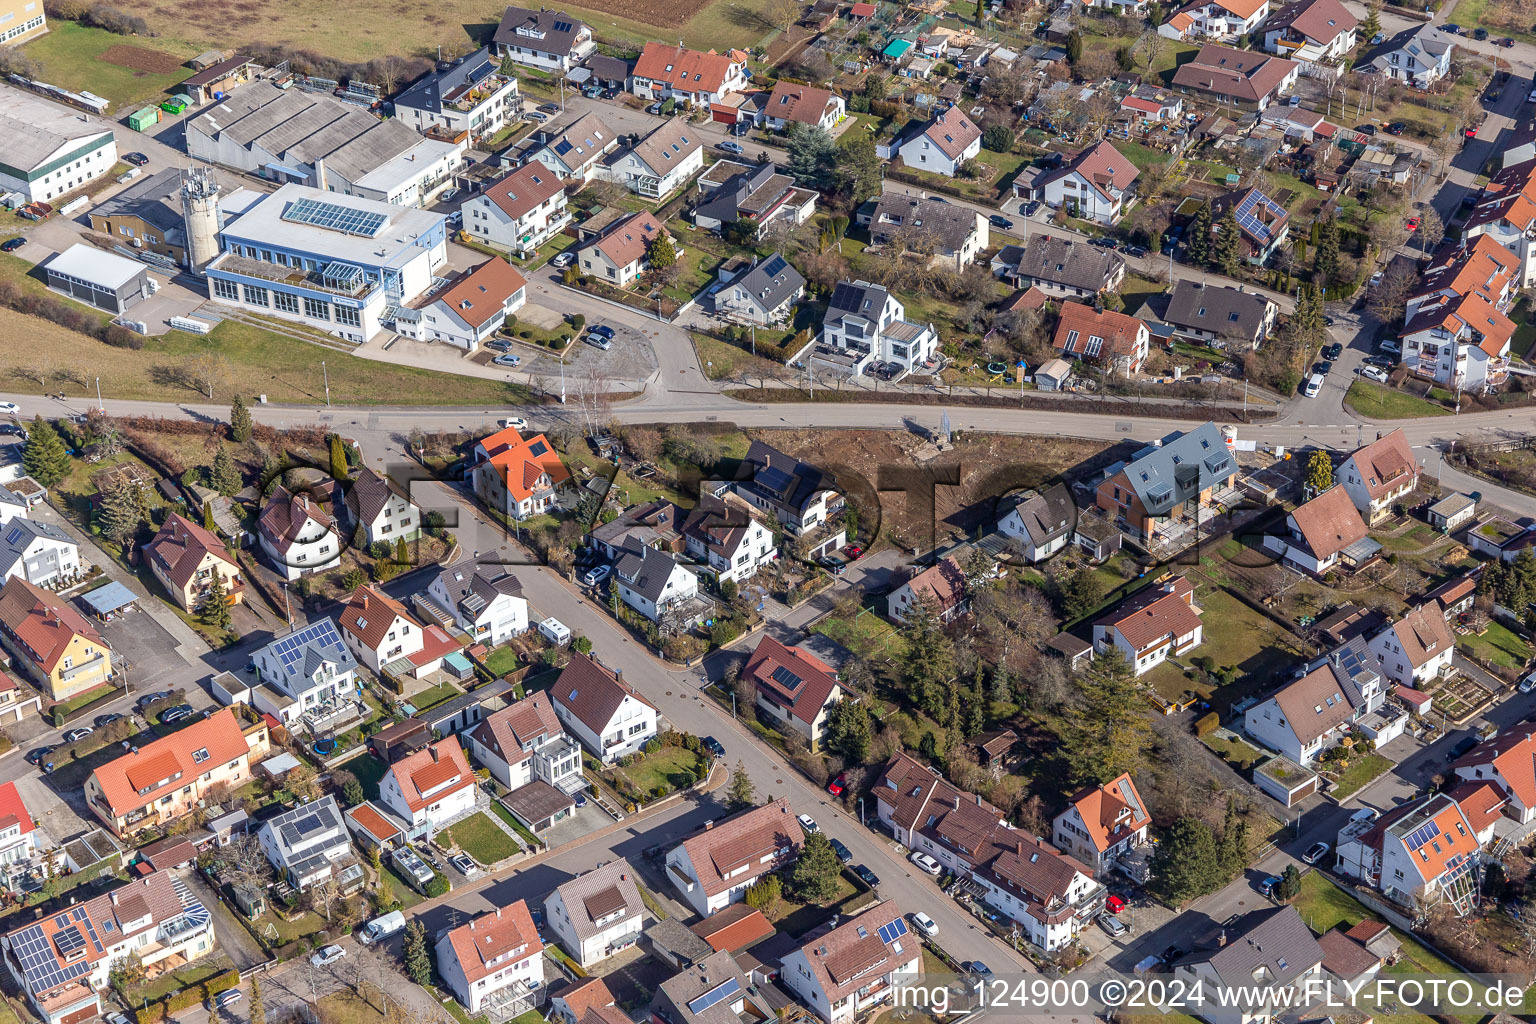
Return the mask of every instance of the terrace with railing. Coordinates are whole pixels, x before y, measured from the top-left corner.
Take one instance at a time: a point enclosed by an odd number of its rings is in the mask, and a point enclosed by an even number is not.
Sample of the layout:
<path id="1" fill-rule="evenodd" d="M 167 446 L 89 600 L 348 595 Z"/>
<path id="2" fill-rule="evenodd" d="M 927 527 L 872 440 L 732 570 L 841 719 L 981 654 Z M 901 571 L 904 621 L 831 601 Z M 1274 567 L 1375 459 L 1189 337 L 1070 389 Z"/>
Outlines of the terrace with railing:
<path id="1" fill-rule="evenodd" d="M 220 256 L 210 267 L 232 274 L 264 280 L 279 284 L 354 298 L 362 298 L 370 294 L 380 286 L 378 282 L 368 280 L 362 269 L 353 265 L 333 263 L 319 272 L 254 259 L 227 252 Z"/>

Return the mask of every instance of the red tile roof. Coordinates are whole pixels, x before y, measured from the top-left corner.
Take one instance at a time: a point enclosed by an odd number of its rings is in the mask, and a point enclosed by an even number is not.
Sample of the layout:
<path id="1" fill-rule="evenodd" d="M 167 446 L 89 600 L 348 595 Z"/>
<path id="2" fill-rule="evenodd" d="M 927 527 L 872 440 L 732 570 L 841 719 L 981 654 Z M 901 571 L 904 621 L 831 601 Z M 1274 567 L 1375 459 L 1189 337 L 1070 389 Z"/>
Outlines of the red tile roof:
<path id="1" fill-rule="evenodd" d="M 1100 311 L 1080 303 L 1067 301 L 1062 304 L 1053 346 L 1061 351 L 1080 356 L 1085 354 L 1091 337 L 1101 338 L 1100 351 L 1105 358 L 1120 357 L 1134 358 L 1143 351 L 1143 342 L 1147 336 L 1147 328 L 1144 322 L 1135 317 L 1111 310 Z"/>
<path id="2" fill-rule="evenodd" d="M 1373 499 L 1379 499 L 1401 485 L 1407 477 L 1417 477 L 1418 467 L 1411 448 L 1402 429 L 1398 428 L 1356 451 L 1350 456 L 1364 481 L 1368 492 Z"/>
<path id="3" fill-rule="evenodd" d="M 1456 761 L 1452 768 L 1491 766 L 1496 781 L 1507 790 L 1526 808 L 1536 807 L 1536 725 L 1528 721 L 1515 725 L 1499 736 L 1480 744 Z"/>
<path id="4" fill-rule="evenodd" d="M 783 863 L 778 851 L 788 849 L 787 857 L 792 857 L 804 841 L 804 833 L 786 798 L 781 797 L 770 804 L 744 811 L 687 839 L 682 845 L 706 896 L 714 896 L 741 883 L 742 879 L 766 873 Z M 733 875 L 736 870 L 746 866 L 744 875 Z"/>
<path id="5" fill-rule="evenodd" d="M 474 787 L 476 781 L 456 738 L 449 736 L 394 763 L 390 770 L 410 810 L 414 813 L 467 787 Z"/>
<path id="6" fill-rule="evenodd" d="M 314 522 L 328 530 L 334 530 L 334 524 L 330 515 L 305 494 L 293 494 L 280 484 L 274 489 L 262 511 L 259 521 L 259 528 L 275 549 L 281 552 L 286 552 L 304 531 L 310 522 Z"/>
<path id="7" fill-rule="evenodd" d="M 982 130 L 956 108 L 951 107 L 934 117 L 924 130 L 923 134 L 951 160 L 959 159 L 970 146 L 980 138 Z"/>
<path id="8" fill-rule="evenodd" d="M 770 95 L 765 113 L 767 117 L 811 125 L 818 125 L 833 101 L 833 93 L 826 89 L 780 80 L 775 85 Z"/>
<path id="9" fill-rule="evenodd" d="M 633 214 L 615 224 L 592 245 L 617 267 L 621 269 L 645 258 L 650 242 L 662 236 L 671 234 L 649 211 L 641 211 Z"/>
<path id="10" fill-rule="evenodd" d="M 1307 38 L 1323 45 L 1329 44 L 1340 35 L 1356 28 L 1360 22 L 1339 0 L 1299 0 L 1276 11 L 1264 24 L 1264 32 L 1286 27 L 1293 28 Z"/>
<path id="11" fill-rule="evenodd" d="M 486 460 L 497 472 L 509 493 L 520 501 L 532 496 L 540 478 L 548 474 L 551 484 L 557 486 L 571 477 L 564 464 L 543 433 L 524 439 L 514 427 L 508 427 L 481 440 L 477 446 L 486 456 Z"/>
<path id="12" fill-rule="evenodd" d="M 612 1006 L 616 1003 L 613 995 L 601 977 L 589 977 L 552 992 L 550 998 L 563 1000 L 571 1010 L 578 1022 L 582 1021 L 588 1009 Z"/>
<path id="13" fill-rule="evenodd" d="M 178 514 L 171 513 L 155 537 L 144 549 L 147 555 L 157 563 L 177 587 L 185 589 L 207 555 L 211 554 L 229 565 L 232 569 L 237 567 L 223 542 L 210 531 Z"/>
<path id="14" fill-rule="evenodd" d="M 1098 619 L 1094 624 L 1116 629 L 1135 650 L 1141 651 L 1162 638 L 1185 636 L 1201 625 L 1201 620 L 1193 608 L 1193 587 L 1185 577 L 1177 576 L 1165 584 L 1155 584 L 1134 595 L 1115 609 Z"/>
<path id="15" fill-rule="evenodd" d="M 433 301 L 442 302 L 472 328 L 479 328 L 504 308 L 509 299 L 526 286 L 527 282 L 523 275 L 507 261 L 497 258 L 488 260 L 459 278 L 445 291 L 435 296 Z"/>
<path id="16" fill-rule="evenodd" d="M 1095 847 L 1101 852 L 1151 823 L 1145 804 L 1128 773 L 1123 773 L 1103 786 L 1085 788 L 1069 801 L 1076 808 Z"/>
<path id="17" fill-rule="evenodd" d="M 544 946 L 533 923 L 525 901 L 520 899 L 510 905 L 485 914 L 449 932 L 447 937 L 467 983 L 471 988 L 477 982 L 510 966 L 542 953 Z"/>
<path id="18" fill-rule="evenodd" d="M 1364 948 L 1363 944 L 1350 937 L 1336 926 L 1317 940 L 1324 953 L 1322 964 L 1326 970 L 1346 980 L 1353 979 L 1380 964 L 1382 959 Z"/>
<path id="19" fill-rule="evenodd" d="M 360 826 L 380 842 L 388 842 L 401 834 L 401 830 L 369 803 L 364 803 L 348 810 L 347 814 Z"/>
<path id="20" fill-rule="evenodd" d="M 1308 549 L 1318 560 L 1325 560 L 1342 551 L 1350 545 L 1366 537 L 1368 529 L 1343 486 L 1335 486 L 1296 508 L 1291 514 Z"/>
<path id="21" fill-rule="evenodd" d="M 1437 602 L 1418 606 L 1410 610 L 1392 626 L 1404 654 L 1414 668 L 1418 668 L 1454 646 L 1454 639 Z"/>
<path id="22" fill-rule="evenodd" d="M 918 573 L 906 582 L 918 600 L 926 598 L 934 603 L 936 610 L 940 612 L 946 611 L 958 605 L 964 597 L 965 588 L 964 574 L 954 557 L 947 557 L 936 564 Z"/>
<path id="23" fill-rule="evenodd" d="M 522 748 L 526 742 L 538 742 L 540 738 L 560 735 L 563 731 L 546 691 L 540 690 L 519 701 L 489 715 L 476 726 L 472 734 L 474 739 L 487 749 L 494 752 L 510 765 L 521 763 L 532 754 Z"/>
<path id="24" fill-rule="evenodd" d="M 1289 59 L 1237 49 L 1217 43 L 1206 43 L 1193 60 L 1179 66 L 1172 81 L 1176 86 L 1232 97 L 1244 102 L 1254 103 L 1273 93 L 1298 65 Z M 1244 0 L 1256 3 L 1264 0 Z"/>
<path id="25" fill-rule="evenodd" d="M 590 656 L 573 651 L 566 666 L 550 689 L 554 703 L 565 707 L 580 721 L 595 733 L 601 735 L 619 709 L 625 697 L 630 697 L 651 708 L 656 707 L 632 687 L 621 681 L 617 675 Z"/>
<path id="26" fill-rule="evenodd" d="M 397 619 L 403 620 L 403 624 L 418 631 L 422 628 L 399 601 L 371 584 L 359 588 L 353 595 L 350 602 L 340 615 L 341 629 L 354 637 L 368 650 L 378 650 L 385 642 L 389 631 L 395 628 Z"/>
<path id="27" fill-rule="evenodd" d="M 731 57 L 716 53 L 712 50 L 707 53 L 657 42 L 648 42 L 637 61 L 632 77 L 665 82 L 681 92 L 720 92 L 733 64 Z"/>
<path id="28" fill-rule="evenodd" d="M 15 576 L 6 581 L 0 592 L 0 625 L 23 645 L 46 672 L 51 673 L 69 649 L 72 641 L 78 636 L 105 650 L 106 643 L 94 627 L 67 602 L 54 593 L 40 589 L 21 577 Z"/>
<path id="29" fill-rule="evenodd" d="M 114 816 L 120 817 L 152 803 L 169 792 L 181 788 L 214 766 L 223 765 L 249 755 L 249 746 L 233 710 L 225 708 L 174 733 L 148 743 L 131 752 L 97 767 L 92 773 Z"/>
<path id="30" fill-rule="evenodd" d="M 35 824 L 22 799 L 15 782 L 6 782 L 0 785 L 0 831 L 19 823 L 21 835 L 26 835 L 33 831 Z"/>
<path id="31" fill-rule="evenodd" d="M 1122 155 L 1107 141 L 1102 141 L 1083 150 L 1064 166 L 1041 179 L 1040 186 L 1076 173 L 1088 181 L 1107 198 L 1111 198 L 1108 190 L 1124 191 L 1139 175 L 1139 171 L 1132 162 Z"/>
<path id="32" fill-rule="evenodd" d="M 916 959 L 921 973 L 921 947 L 910 941 L 902 945 L 896 936 L 887 941 L 882 930 L 887 925 L 902 918 L 902 912 L 893 902 L 882 902 L 840 924 L 827 933 L 813 938 L 800 947 L 815 981 L 831 1004 L 835 1005 L 872 981 Z M 899 944 L 903 952 L 895 951 Z"/>
<path id="33" fill-rule="evenodd" d="M 726 907 L 690 926 L 692 931 L 707 942 L 717 951 L 734 952 L 745 949 L 775 934 L 777 929 L 761 912 L 741 902 Z"/>
<path id="34" fill-rule="evenodd" d="M 1497 822 L 1509 798 L 1494 781 L 1488 780 L 1464 781 L 1446 791 L 1457 802 L 1474 833 L 1481 833 Z"/>
<path id="35" fill-rule="evenodd" d="M 760 693 L 766 693 L 772 702 L 786 709 L 795 717 L 812 725 L 836 692 L 841 692 L 834 669 L 802 648 L 786 646 L 776 639 L 765 635 L 747 661 L 743 674 L 755 683 Z"/>

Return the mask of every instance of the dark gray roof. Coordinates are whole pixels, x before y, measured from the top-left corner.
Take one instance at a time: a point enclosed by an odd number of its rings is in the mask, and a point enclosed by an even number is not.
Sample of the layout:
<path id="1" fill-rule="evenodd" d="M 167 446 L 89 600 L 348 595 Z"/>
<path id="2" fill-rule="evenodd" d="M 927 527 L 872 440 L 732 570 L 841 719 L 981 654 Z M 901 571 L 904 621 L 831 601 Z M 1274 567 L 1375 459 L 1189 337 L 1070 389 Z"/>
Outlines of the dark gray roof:
<path id="1" fill-rule="evenodd" d="M 1363 635 L 1356 635 L 1325 655 L 1307 662 L 1297 677 L 1303 677 L 1324 664 L 1330 667 L 1335 680 L 1353 708 L 1362 708 L 1366 703 L 1362 688 L 1375 683 L 1379 694 L 1381 678 L 1379 671 L 1379 661 L 1371 651 Z"/>
<path id="2" fill-rule="evenodd" d="M 1028 496 L 1015 507 L 1025 530 L 1034 545 L 1039 546 L 1067 535 L 1073 531 L 1077 518 L 1075 504 L 1067 487 L 1063 484 L 1058 484 L 1043 492 L 1037 492 Z"/>
<path id="3" fill-rule="evenodd" d="M 167 169 L 143 178 L 93 208 L 91 214 L 98 217 L 134 216 L 160 229 L 165 233 L 167 242 L 178 245 L 184 237 L 184 221 L 180 208 L 178 195 L 182 173 L 176 169 Z"/>
<path id="4" fill-rule="evenodd" d="M 959 251 L 976 228 L 977 213 L 969 208 L 935 199 L 892 193 L 880 197 L 870 223 L 871 239 L 878 244 L 901 230 L 934 236 L 948 252 Z"/>
<path id="5" fill-rule="evenodd" d="M 512 686 L 505 678 L 498 678 L 468 693 L 437 705 L 425 711 L 418 711 L 415 717 L 432 729 L 439 729 L 442 725 L 458 715 L 465 709 L 478 705 L 484 705 L 487 701 L 504 695 L 512 690 Z"/>
<path id="6" fill-rule="evenodd" d="M 372 523 L 390 502 L 393 493 L 386 480 L 369 468 L 364 467 L 360 472 L 358 477 L 352 484 L 347 496 L 347 506 L 362 522 Z"/>
<path id="7" fill-rule="evenodd" d="M 780 254 L 776 253 L 758 263 L 753 269 L 733 283 L 750 292 L 765 311 L 775 310 L 787 299 L 805 286 L 806 282 L 802 275 Z"/>
<path id="8" fill-rule="evenodd" d="M 679 563 L 668 553 L 652 548 L 645 548 L 640 551 L 626 550 L 617 561 L 615 570 L 631 589 L 653 603 L 658 602 L 672 573 Z"/>
<path id="9" fill-rule="evenodd" d="M 752 474 L 746 486 L 762 497 L 799 513 L 817 492 L 837 489 L 835 482 L 815 467 L 792 457 L 759 440 L 753 440 L 742 465 Z M 838 291 L 845 287 L 839 283 Z"/>
<path id="10" fill-rule="evenodd" d="M 521 584 L 494 552 L 463 562 L 457 563 L 442 570 L 438 575 L 450 600 L 470 618 L 474 618 L 499 594 L 522 598 Z"/>
<path id="11" fill-rule="evenodd" d="M 992 257 L 992 267 L 997 268 L 1006 268 L 1010 271 L 1016 271 L 1025 256 L 1025 250 L 1021 245 L 1009 244 L 1004 246 Z"/>
<path id="12" fill-rule="evenodd" d="M 1213 951 L 1193 954 L 1180 960 L 1179 965 L 1207 962 L 1227 986 L 1285 985 L 1323 960 L 1323 950 L 1294 906 L 1284 906 L 1250 912 L 1225 929 L 1226 945 Z"/>
<path id="13" fill-rule="evenodd" d="M 627 81 L 633 70 L 633 63 L 616 57 L 598 54 L 592 56 L 586 63 L 594 78 L 603 81 Z"/>
<path id="14" fill-rule="evenodd" d="M 695 213 L 725 223 L 731 223 L 738 219 L 740 208 L 751 200 L 755 193 L 767 187 L 777 188 L 777 194 L 770 198 L 777 199 L 792 181 L 770 183 L 776 176 L 776 166 L 770 162 L 760 164 L 745 172 L 731 175 L 700 204 Z"/>
<path id="15" fill-rule="evenodd" d="M 1354 64 L 1356 68 L 1363 68 L 1372 66 L 1381 67 L 1388 65 L 1391 53 L 1407 52 L 1417 57 L 1427 56 L 1425 64 L 1435 64 L 1444 52 L 1454 46 L 1454 38 L 1433 24 L 1424 24 L 1409 28 L 1384 41 L 1379 46 L 1372 48 Z"/>
<path id="16" fill-rule="evenodd" d="M 14 574 L 31 580 L 34 576 L 25 570 L 13 573 L 17 563 L 22 561 L 27 548 L 38 538 L 75 546 L 75 542 L 63 531 L 50 524 L 17 517 L 13 519 L 0 530 L 0 581 Z M 35 578 L 56 574 L 59 570 L 57 551 L 51 548 L 36 568 L 46 571 Z"/>
<path id="17" fill-rule="evenodd" d="M 1259 294 L 1225 286 L 1215 286 L 1181 279 L 1175 284 L 1164 319 L 1173 325 L 1213 332 L 1219 336 L 1225 331 L 1230 331 L 1242 338 L 1253 338 L 1264 322 L 1269 301 Z"/>
<path id="18" fill-rule="evenodd" d="M 1217 427 L 1210 421 L 1187 432 L 1173 432 L 1157 443 L 1141 449 L 1122 469 L 1148 515 L 1163 515 L 1236 471 L 1236 463 Z"/>
<path id="19" fill-rule="evenodd" d="M 568 55 L 584 23 L 562 11 L 540 10 L 508 6 L 492 39 L 495 44 L 528 48 L 563 56 Z M 519 27 L 526 29 L 525 33 L 519 33 Z"/>
<path id="20" fill-rule="evenodd" d="M 1098 292 L 1124 267 L 1124 259 L 1113 251 L 1058 237 L 1036 235 L 1029 239 L 1017 269 L 1019 277 L 1062 286 Z"/>
<path id="21" fill-rule="evenodd" d="M 890 294 L 884 287 L 864 281 L 841 281 L 835 286 L 824 321 L 833 323 L 846 314 L 877 322 Z"/>
<path id="22" fill-rule="evenodd" d="M 499 70 L 500 63 L 487 46 L 465 57 L 443 71 L 435 69 L 419 79 L 396 98 L 395 106 L 439 112 L 442 108 L 442 97 L 466 86 L 473 85 Z"/>

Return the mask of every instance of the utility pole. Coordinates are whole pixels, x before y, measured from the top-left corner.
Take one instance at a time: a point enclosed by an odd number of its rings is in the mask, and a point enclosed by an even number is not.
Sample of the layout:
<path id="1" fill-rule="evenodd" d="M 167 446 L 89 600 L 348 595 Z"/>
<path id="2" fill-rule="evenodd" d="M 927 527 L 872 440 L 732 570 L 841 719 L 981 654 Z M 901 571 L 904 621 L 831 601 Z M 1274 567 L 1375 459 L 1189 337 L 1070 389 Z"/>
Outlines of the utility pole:
<path id="1" fill-rule="evenodd" d="M 322 369 L 324 382 L 326 405 L 329 408 L 331 404 L 328 381 L 328 371 L 326 366 L 326 362 L 322 359 Z"/>
<path id="2" fill-rule="evenodd" d="M 98 400 L 98 411 L 104 412 L 104 406 L 102 402 L 99 379 L 97 375 L 95 382 Z"/>

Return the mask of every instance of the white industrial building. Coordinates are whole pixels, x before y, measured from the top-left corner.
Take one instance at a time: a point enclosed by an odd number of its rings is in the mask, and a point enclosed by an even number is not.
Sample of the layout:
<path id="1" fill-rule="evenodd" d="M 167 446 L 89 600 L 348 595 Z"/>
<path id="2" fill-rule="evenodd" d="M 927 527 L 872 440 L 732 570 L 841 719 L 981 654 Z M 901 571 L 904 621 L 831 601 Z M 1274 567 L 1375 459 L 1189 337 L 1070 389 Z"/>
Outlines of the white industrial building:
<path id="1" fill-rule="evenodd" d="M 394 320 L 400 308 L 427 292 L 446 261 L 446 219 L 438 214 L 324 191 L 304 185 L 288 184 L 267 196 L 238 192 L 223 202 L 224 211 L 239 210 L 220 230 L 220 255 L 206 267 L 210 296 L 217 302 L 302 323 L 354 342 L 365 342 Z"/>
<path id="2" fill-rule="evenodd" d="M 186 123 L 187 150 L 193 158 L 219 164 L 277 182 L 295 182 L 340 194 L 377 200 L 401 206 L 420 206 L 450 183 L 453 173 L 464 166 L 467 141 L 455 143 L 421 136 L 400 119 L 382 120 L 363 110 L 325 95 L 278 88 L 268 82 L 254 82 L 234 92 L 225 101 Z"/>
<path id="3" fill-rule="evenodd" d="M 71 110 L 17 90 L 5 90 L 0 121 L 0 192 L 19 192 L 27 202 L 49 202 L 108 173 L 116 165 L 118 154 L 112 130 L 82 112 Z"/>

